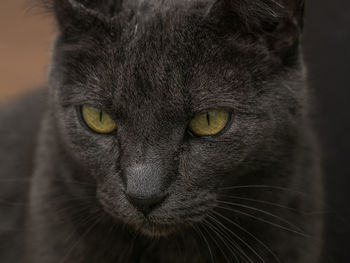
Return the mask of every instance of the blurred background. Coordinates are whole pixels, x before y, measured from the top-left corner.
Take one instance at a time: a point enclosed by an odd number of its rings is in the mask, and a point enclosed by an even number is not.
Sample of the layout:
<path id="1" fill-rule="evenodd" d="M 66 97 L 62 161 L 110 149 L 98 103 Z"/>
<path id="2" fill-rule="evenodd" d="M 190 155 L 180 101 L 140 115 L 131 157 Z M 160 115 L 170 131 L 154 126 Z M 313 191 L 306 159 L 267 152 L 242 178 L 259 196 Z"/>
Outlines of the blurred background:
<path id="1" fill-rule="evenodd" d="M 50 17 L 37 9 L 29 8 L 29 0 L 0 0 L 0 103 L 4 102 L 43 83 L 45 79 L 48 62 L 50 54 L 51 43 L 55 33 L 54 25 Z"/>
<path id="2" fill-rule="evenodd" d="M 307 4 L 306 21 L 304 39 L 304 52 L 309 71 L 309 80 L 315 100 L 315 122 L 322 142 L 324 157 L 323 161 L 328 199 L 327 203 L 328 225 L 326 242 L 327 258 L 326 262 L 345 263 L 350 262 L 350 121 L 350 0 L 306 0 Z M 55 35 L 55 29 L 52 19 L 28 7 L 28 0 L 0 0 L 0 104 L 8 102 L 16 96 L 44 84 L 49 60 L 52 41 Z"/>
<path id="3" fill-rule="evenodd" d="M 315 101 L 315 120 L 323 148 L 323 164 L 325 176 L 325 183 L 327 194 L 327 211 L 328 218 L 326 242 L 325 250 L 328 256 L 325 262 L 344 263 L 350 262 L 350 0 L 306 0 L 307 4 L 304 39 L 304 49 L 305 59 L 308 65 L 309 80 Z"/>

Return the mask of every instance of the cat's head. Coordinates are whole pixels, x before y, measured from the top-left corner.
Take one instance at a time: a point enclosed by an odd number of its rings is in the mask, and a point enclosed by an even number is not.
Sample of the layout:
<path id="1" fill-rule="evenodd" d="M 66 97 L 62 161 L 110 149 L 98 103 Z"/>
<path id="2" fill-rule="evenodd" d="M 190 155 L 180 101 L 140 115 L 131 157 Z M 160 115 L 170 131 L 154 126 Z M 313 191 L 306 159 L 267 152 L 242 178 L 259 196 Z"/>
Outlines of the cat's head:
<path id="1" fill-rule="evenodd" d="M 95 179 L 97 186 L 97 198 L 107 213 L 147 234 L 166 234 L 180 226 L 193 224 L 206 218 L 217 205 L 224 187 L 253 183 L 258 184 L 272 180 L 274 170 L 278 163 L 290 153 L 300 120 L 302 108 L 301 95 L 302 73 L 299 56 L 299 37 L 302 25 L 302 1 L 245 0 L 165 1 L 101 1 L 55 0 L 52 6 L 59 27 L 59 35 L 55 43 L 50 79 L 53 118 L 63 144 L 76 164 L 85 172 L 84 176 Z"/>

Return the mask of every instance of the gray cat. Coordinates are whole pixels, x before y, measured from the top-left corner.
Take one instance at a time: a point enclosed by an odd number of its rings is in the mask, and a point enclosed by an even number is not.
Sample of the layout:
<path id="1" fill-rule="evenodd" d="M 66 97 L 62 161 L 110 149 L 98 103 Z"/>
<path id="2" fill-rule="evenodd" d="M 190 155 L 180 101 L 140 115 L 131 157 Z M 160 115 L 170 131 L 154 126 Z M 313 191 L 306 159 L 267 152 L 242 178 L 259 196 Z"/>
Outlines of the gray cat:
<path id="1" fill-rule="evenodd" d="M 48 88 L 32 93 L 4 107 L 0 114 L 0 183 L 0 255 L 2 263 L 45 263 L 188 262 L 195 263 L 216 262 L 321 263 L 323 217 L 317 215 L 322 202 L 322 183 L 316 144 L 308 115 L 308 93 L 299 42 L 303 24 L 304 0 L 178 0 L 174 1 L 154 0 L 143 1 L 139 0 L 53 0 L 43 2 L 54 14 L 60 31 L 54 45 Z"/>

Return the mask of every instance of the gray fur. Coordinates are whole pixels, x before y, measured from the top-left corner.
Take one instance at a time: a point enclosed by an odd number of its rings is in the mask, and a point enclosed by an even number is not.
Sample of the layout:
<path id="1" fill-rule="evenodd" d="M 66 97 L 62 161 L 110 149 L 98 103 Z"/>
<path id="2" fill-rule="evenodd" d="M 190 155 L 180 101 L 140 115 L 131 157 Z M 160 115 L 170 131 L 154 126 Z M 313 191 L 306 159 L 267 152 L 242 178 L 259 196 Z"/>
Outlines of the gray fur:
<path id="1" fill-rule="evenodd" d="M 0 241 L 1 262 L 45 263 L 70 262 L 78 263 L 153 262 L 284 262 L 317 263 L 321 261 L 322 218 L 315 215 L 322 203 L 322 183 L 316 144 L 308 116 L 308 95 L 299 43 L 303 1 L 237 1 L 233 0 L 203 1 L 94 1 L 53 0 L 49 5 L 55 15 L 60 33 L 55 43 L 47 93 L 34 94 L 4 108 L 0 116 L 1 150 L 1 199 L 10 202 L 21 198 L 23 206 L 0 206 L 2 234 Z M 226 109 L 232 111 L 232 122 L 223 134 L 211 138 L 194 138 L 186 132 L 189 121 L 197 113 L 211 109 Z M 79 107 L 86 104 L 105 110 L 118 122 L 117 132 L 109 135 L 97 135 L 82 124 Z M 125 198 L 125 190 L 146 197 L 167 193 L 166 200 L 145 217 Z"/>

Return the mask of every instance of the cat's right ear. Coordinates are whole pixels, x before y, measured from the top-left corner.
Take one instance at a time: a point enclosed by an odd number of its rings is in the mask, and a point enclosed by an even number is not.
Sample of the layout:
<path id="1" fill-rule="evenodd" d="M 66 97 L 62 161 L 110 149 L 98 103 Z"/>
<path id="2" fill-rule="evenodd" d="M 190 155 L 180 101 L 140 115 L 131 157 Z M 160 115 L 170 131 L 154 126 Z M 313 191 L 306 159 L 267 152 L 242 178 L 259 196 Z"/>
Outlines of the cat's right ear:
<path id="1" fill-rule="evenodd" d="M 44 3 L 44 7 L 52 13 L 54 14 L 58 27 L 60 32 L 76 34 L 101 23 L 108 23 L 108 18 L 101 13 L 95 10 L 88 7 L 81 3 L 83 1 L 71 0 L 40 0 Z"/>

